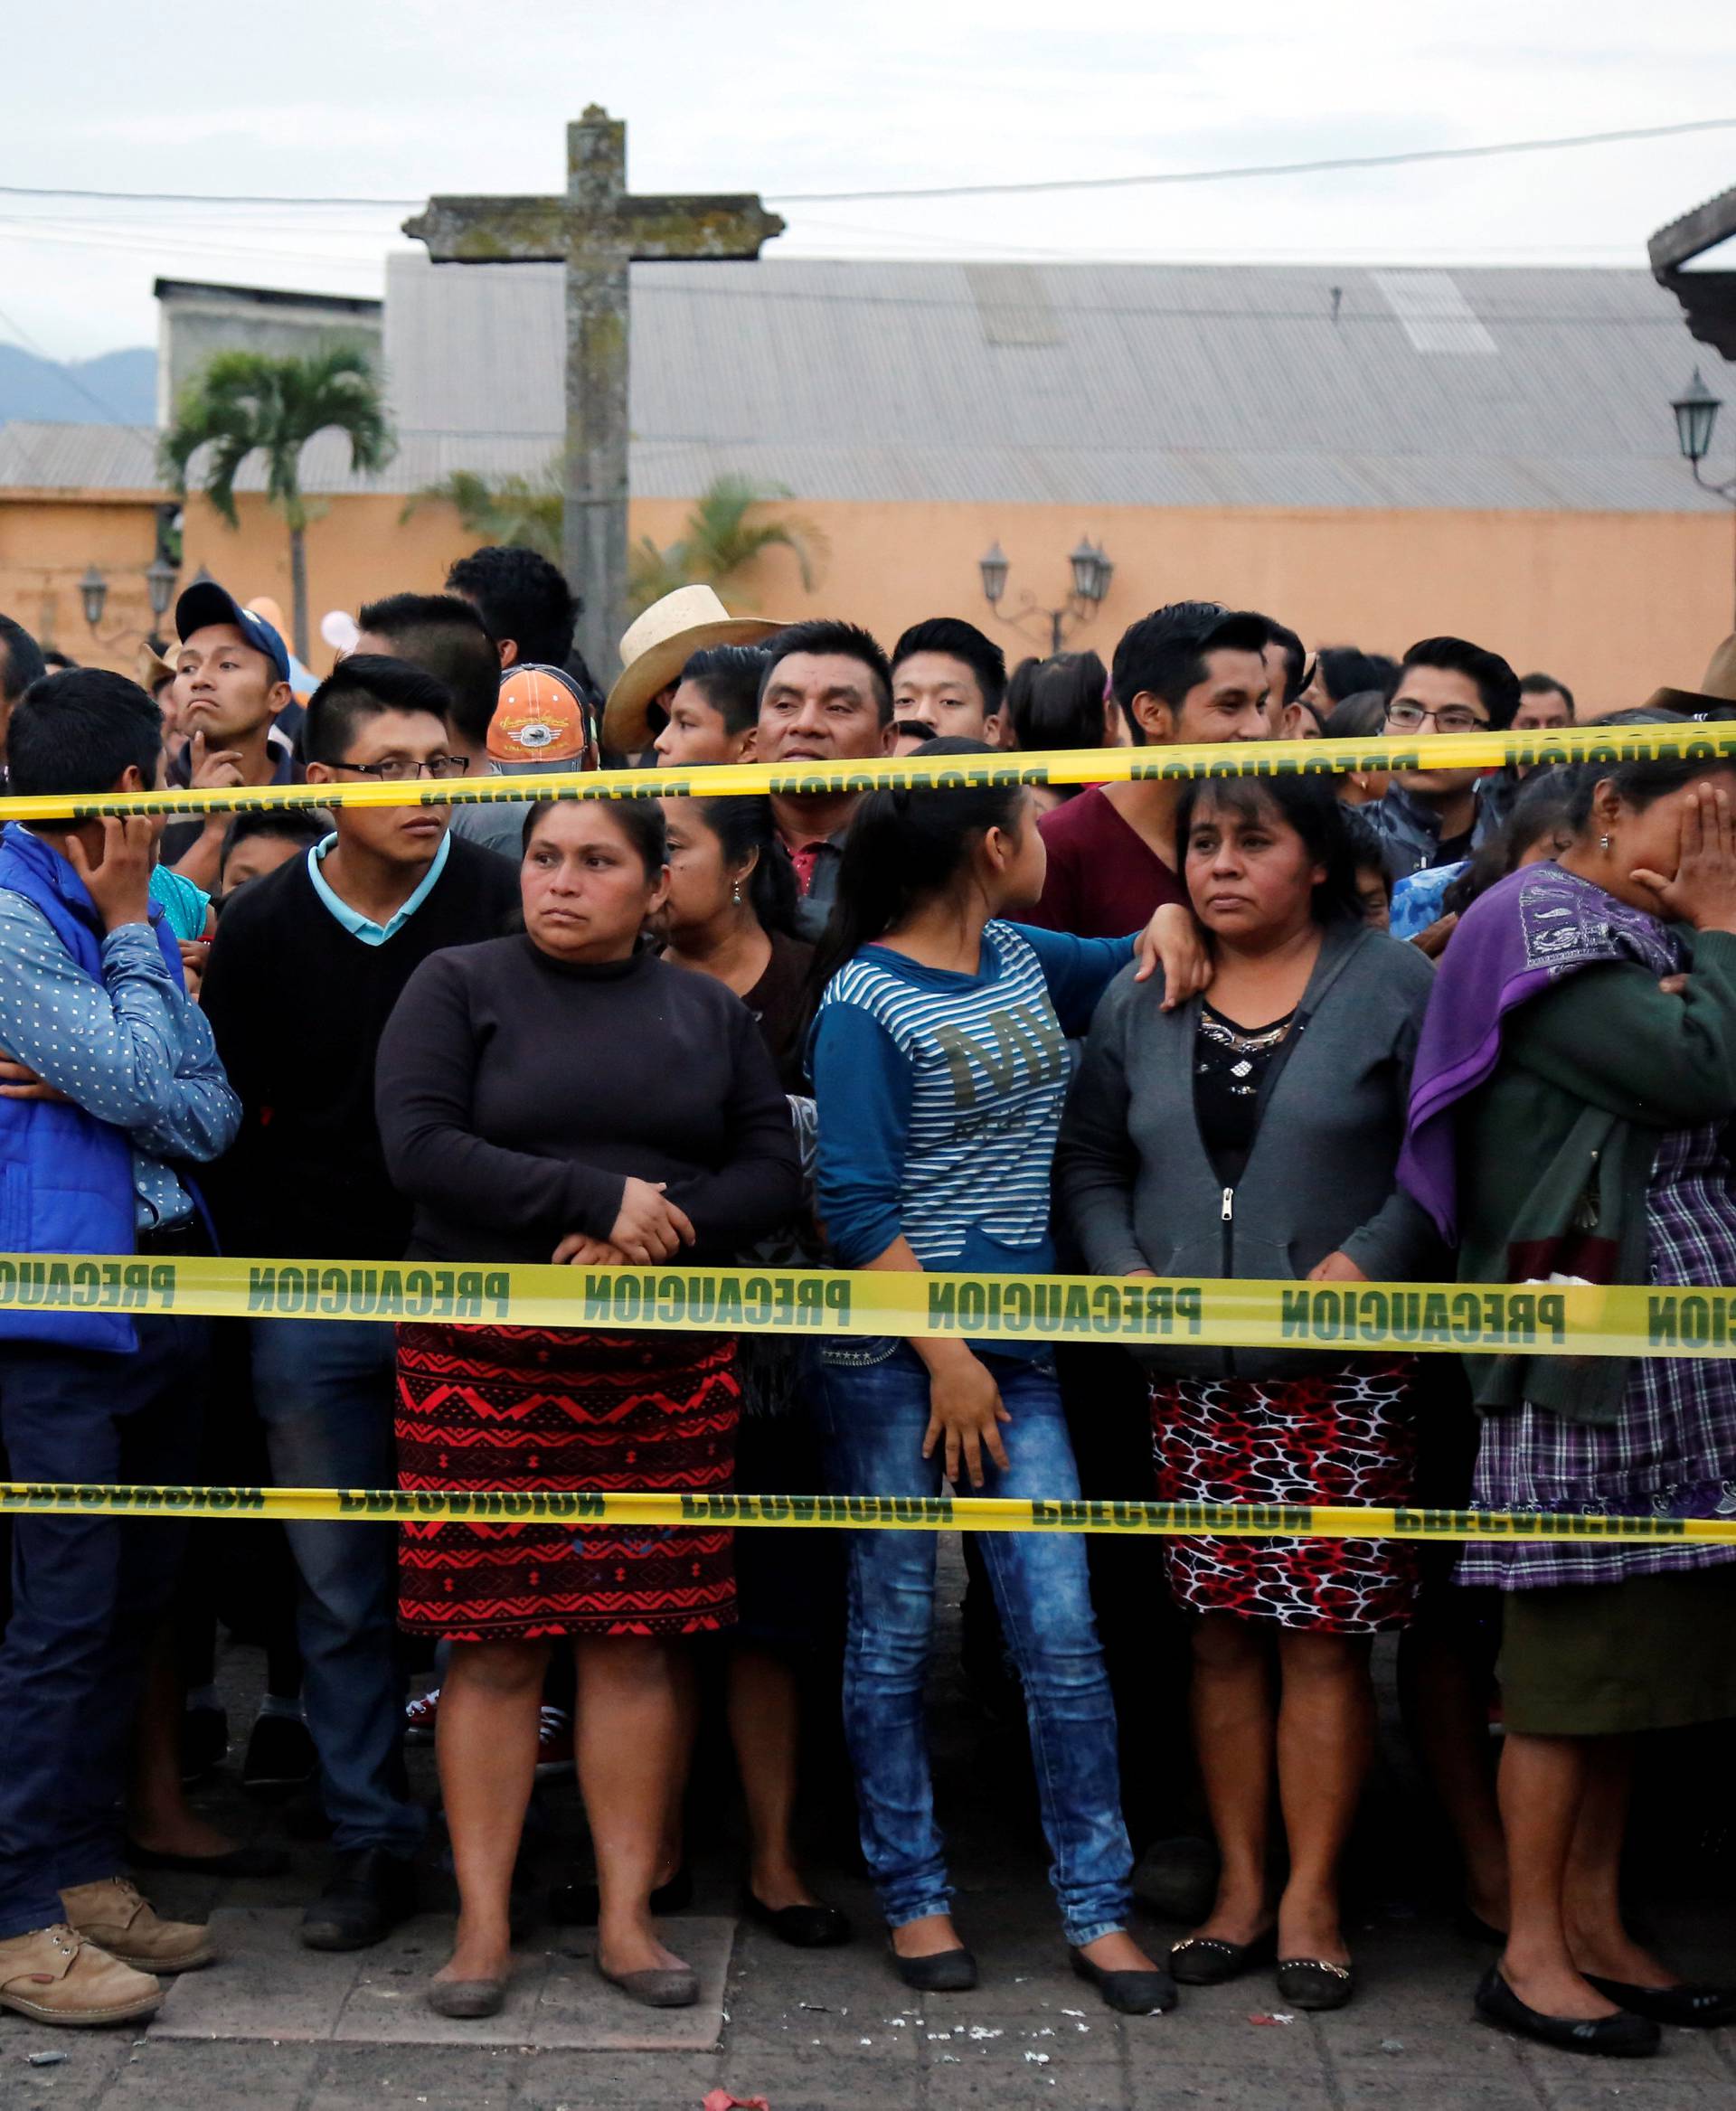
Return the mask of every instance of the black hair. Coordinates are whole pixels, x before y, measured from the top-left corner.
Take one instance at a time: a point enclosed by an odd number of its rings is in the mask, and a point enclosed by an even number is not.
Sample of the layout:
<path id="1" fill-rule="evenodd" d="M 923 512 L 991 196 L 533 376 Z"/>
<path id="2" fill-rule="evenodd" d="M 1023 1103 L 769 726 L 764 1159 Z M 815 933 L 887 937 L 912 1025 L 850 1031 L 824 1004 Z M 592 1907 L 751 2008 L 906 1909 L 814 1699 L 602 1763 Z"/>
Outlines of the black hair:
<path id="1" fill-rule="evenodd" d="M 426 595 L 403 592 L 372 602 L 359 610 L 358 629 L 389 640 L 393 656 L 440 680 L 451 694 L 450 719 L 463 739 L 474 749 L 484 748 L 497 702 L 501 674 L 497 646 L 476 605 L 456 595 Z"/>
<path id="2" fill-rule="evenodd" d="M 1492 886 L 1518 869 L 1526 855 L 1543 838 L 1569 838 L 1576 832 L 1571 816 L 1580 769 L 1577 765 L 1538 769 L 1522 782 L 1502 825 L 1485 840 L 1444 892 L 1441 900 L 1441 913 L 1460 913 Z M 1593 767 L 1590 771 L 1593 780 L 1606 773 Z"/>
<path id="3" fill-rule="evenodd" d="M 274 806 L 260 812 L 237 815 L 229 825 L 224 836 L 219 863 L 221 868 L 234 850 L 244 842 L 261 839 L 284 841 L 304 847 L 314 847 L 332 832 L 333 819 L 326 808 L 307 806 Z"/>
<path id="4" fill-rule="evenodd" d="M 1191 780 L 1183 790 L 1176 810 L 1176 843 L 1184 866 L 1187 841 L 1195 815 L 1203 800 L 1249 820 L 1271 808 L 1300 836 L 1311 858 L 1325 868 L 1325 878 L 1313 889 L 1312 915 L 1321 926 L 1340 919 L 1362 920 L 1363 911 L 1356 885 L 1357 857 L 1343 808 L 1327 777 L 1299 776 L 1247 777 Z"/>
<path id="5" fill-rule="evenodd" d="M 453 562 L 444 581 L 448 589 L 475 601 L 490 635 L 497 641 L 515 640 L 519 661 L 560 666 L 567 663 L 582 605 L 558 568 L 537 551 L 512 546 L 485 546 Z"/>
<path id="6" fill-rule="evenodd" d="M 1590 820 L 1598 784 L 1609 782 L 1624 803 L 1638 811 L 1701 777 L 1736 768 L 1736 762 L 1727 756 L 1700 756 L 1682 758 L 1644 757 L 1612 763 L 1585 762 L 1563 773 L 1572 777 L 1566 818 L 1576 834 L 1583 832 Z M 1687 734 L 1700 719 L 1736 720 L 1736 706 L 1729 706 L 1691 716 L 1653 705 L 1614 713 L 1597 722 L 1600 730 L 1638 725 L 1677 726 Z"/>
<path id="7" fill-rule="evenodd" d="M 693 683 L 711 707 L 722 717 L 727 732 L 733 737 L 750 730 L 757 721 L 760 685 L 769 657 L 763 645 L 723 645 L 701 649 L 691 655 L 684 665 L 679 680 Z"/>
<path id="8" fill-rule="evenodd" d="M 1383 691 L 1373 689 L 1347 696 L 1335 705 L 1326 717 L 1324 730 L 1327 739 L 1370 739 L 1382 733 L 1385 724 L 1387 700 Z"/>
<path id="9" fill-rule="evenodd" d="M 664 812 L 656 799 L 636 796 L 598 803 L 625 835 L 643 863 L 647 880 L 654 881 L 669 860 Z M 534 834 L 541 822 L 559 807 L 573 802 L 544 799 L 533 802 L 527 812 L 521 834 L 521 855 L 527 853 Z"/>
<path id="10" fill-rule="evenodd" d="M 1415 665 L 1459 674 L 1473 683 L 1487 714 L 1491 730 L 1507 730 L 1519 703 L 1519 685 L 1509 664 L 1502 656 L 1461 638 L 1445 636 L 1420 640 L 1407 650 L 1400 673 Z"/>
<path id="11" fill-rule="evenodd" d="M 1261 655 L 1269 639 L 1269 618 L 1250 612 L 1234 612 L 1215 602 L 1184 601 L 1164 607 L 1131 626 L 1118 644 L 1113 659 L 1112 686 L 1137 743 L 1146 739 L 1132 710 L 1133 698 L 1144 692 L 1156 696 L 1177 712 L 1189 692 L 1207 679 L 1206 654 L 1226 648 Z"/>
<path id="12" fill-rule="evenodd" d="M 1098 654 L 1089 650 L 1026 659 L 1014 670 L 1007 689 L 1007 706 L 1018 749 L 1029 750 L 1069 750 L 1105 746 L 1107 673 Z"/>
<path id="13" fill-rule="evenodd" d="M 33 636 L 11 617 L 0 613 L 0 701 L 14 702 L 48 671 L 42 654 Z"/>
<path id="14" fill-rule="evenodd" d="M 876 942 L 920 904 L 944 891 L 964 866 L 975 843 L 992 828 L 1012 831 L 1026 805 L 1024 788 L 1015 783 L 874 789 L 863 796 L 844 840 L 835 904 L 814 964 L 814 985 L 818 989 L 864 946 Z M 978 740 L 948 736 L 927 740 L 911 752 L 916 756 L 976 756 L 998 752 Z"/>
<path id="15" fill-rule="evenodd" d="M 1324 646 L 1318 655 L 1321 678 L 1330 701 L 1336 705 L 1361 693 L 1375 691 L 1388 696 L 1400 669 L 1398 662 L 1388 655 L 1366 653 L 1351 646 Z"/>
<path id="16" fill-rule="evenodd" d="M 764 930 L 797 938 L 798 893 L 793 870 L 778 845 L 769 799 L 759 796 L 705 796 L 693 797 L 684 808 L 717 837 L 726 863 L 738 868 L 759 853 L 748 886 L 749 900 Z"/>
<path id="17" fill-rule="evenodd" d="M 107 793 L 130 767 L 136 767 L 146 789 L 155 786 L 163 741 L 161 713 L 155 701 L 133 680 L 105 669 L 77 668 L 39 675 L 12 709 L 7 739 L 9 790 L 18 796 Z M 62 829 L 70 822 L 42 822 L 32 825 Z"/>
<path id="18" fill-rule="evenodd" d="M 65 672 L 80 670 L 81 664 L 64 652 L 53 647 L 42 648 L 42 655 L 45 672 Z"/>
<path id="19" fill-rule="evenodd" d="M 1563 682 L 1547 673 L 1537 671 L 1526 674 L 1520 679 L 1518 686 L 1521 696 L 1552 693 L 1559 693 L 1566 703 L 1570 722 L 1577 718 L 1576 703 L 1573 693 Z"/>
<path id="20" fill-rule="evenodd" d="M 1386 880 L 1389 896 L 1392 891 L 1392 881 L 1386 866 L 1383 842 L 1370 822 L 1354 808 L 1345 806 L 1343 810 L 1354 868 L 1357 872 L 1378 869 Z"/>
<path id="21" fill-rule="evenodd" d="M 1308 658 L 1301 638 L 1296 632 L 1269 617 L 1267 621 L 1267 643 L 1280 647 L 1285 658 L 1286 675 L 1281 702 L 1287 706 L 1296 702 L 1301 692 Z"/>
<path id="22" fill-rule="evenodd" d="M 315 691 L 308 702 L 301 744 L 307 761 L 339 765 L 361 722 L 390 712 L 423 713 L 445 722 L 453 713 L 453 698 L 446 684 L 408 662 L 382 655 L 357 654 L 347 656 Z"/>
<path id="23" fill-rule="evenodd" d="M 970 668 L 982 695 L 986 716 L 998 713 L 1008 685 L 1005 654 L 984 632 L 966 620 L 941 616 L 911 625 L 900 637 L 890 656 L 892 679 L 902 662 L 923 652 L 949 656 Z"/>
<path id="24" fill-rule="evenodd" d="M 767 641 L 767 661 L 761 678 L 760 693 L 761 702 L 778 664 L 785 658 L 798 654 L 843 656 L 857 661 L 870 670 L 881 723 L 887 724 L 892 718 L 891 666 L 882 647 L 866 628 L 840 619 L 814 618 L 788 626 Z"/>

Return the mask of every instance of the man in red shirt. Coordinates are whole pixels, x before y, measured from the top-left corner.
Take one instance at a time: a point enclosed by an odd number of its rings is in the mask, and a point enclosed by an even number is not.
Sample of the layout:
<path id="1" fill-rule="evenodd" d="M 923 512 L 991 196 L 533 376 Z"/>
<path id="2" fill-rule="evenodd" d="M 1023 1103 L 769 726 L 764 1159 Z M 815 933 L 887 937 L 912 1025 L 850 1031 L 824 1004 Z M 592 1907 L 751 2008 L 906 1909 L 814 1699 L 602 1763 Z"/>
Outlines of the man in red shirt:
<path id="1" fill-rule="evenodd" d="M 1267 666 L 1262 657 L 1271 627 L 1263 615 L 1230 611 L 1215 602 L 1190 601 L 1168 605 L 1130 627 L 1116 649 L 1110 683 L 1137 746 L 1269 740 Z M 1045 815 L 1040 824 L 1048 853 L 1048 872 L 1043 899 L 1029 921 L 1083 937 L 1123 937 L 1140 928 L 1164 902 L 1185 900 L 1174 824 L 1181 781 L 1118 782 L 1088 789 Z"/>

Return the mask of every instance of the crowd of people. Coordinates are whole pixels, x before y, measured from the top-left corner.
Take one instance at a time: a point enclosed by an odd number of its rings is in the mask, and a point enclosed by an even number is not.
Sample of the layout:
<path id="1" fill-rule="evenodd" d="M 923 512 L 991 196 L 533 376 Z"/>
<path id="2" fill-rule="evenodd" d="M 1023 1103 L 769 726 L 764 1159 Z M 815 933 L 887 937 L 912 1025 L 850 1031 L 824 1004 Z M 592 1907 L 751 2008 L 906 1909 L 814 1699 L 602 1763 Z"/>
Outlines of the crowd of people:
<path id="1" fill-rule="evenodd" d="M 1572 766 L 654 797 L 9 822 L 0 836 L 0 1248 L 11 1253 L 615 1266 L 762 1259 L 872 1270 L 1397 1281 L 1736 1284 L 1736 762 L 1712 758 Z M 452 1952 L 427 1989 L 445 2015 L 489 2016 L 507 1999 L 525 1816 L 537 1775 L 575 1765 L 596 1866 L 556 1888 L 556 1917 L 595 1925 L 601 1976 L 651 2006 L 698 1998 L 671 1921 L 691 1895 L 683 1826 L 707 1652 L 746 1810 L 741 1910 L 797 1947 L 850 1941 L 850 1920 L 811 1889 L 798 1846 L 805 1682 L 829 1660 L 892 1968 L 926 1993 L 975 1985 L 931 1786 L 924 1712 L 938 1589 L 935 1534 L 305 1521 L 222 1559 L 214 1530 L 90 1512 L 15 1518 L 0 1676 L 0 2004 L 50 2023 L 126 2021 L 152 2012 L 165 1975 L 212 1962 L 206 1930 L 158 1917 L 134 1880 L 149 1869 L 260 1871 L 272 1851 L 229 1842 L 186 1805 L 181 1778 L 224 1747 L 212 1672 L 217 1622 L 266 1645 L 267 1686 L 243 1769 L 260 1786 L 316 1780 L 333 1860 L 300 1930 L 312 1948 L 365 1947 L 414 1910 L 429 1814 L 410 1789 L 404 1740 L 431 1734 L 459 1904 Z M 1736 2022 L 1736 1989 L 1686 1984 L 1624 1922 L 1618 1875 L 1637 1736 L 1736 1716 L 1736 1546 L 1486 1540 L 1433 1555 L 1396 1541 L 1175 1536 L 1153 1560 L 1077 1535 L 967 1534 L 974 1621 L 1021 1696 L 1061 1929 L 1078 1975 L 1127 2014 L 1269 1966 L 1287 2009 L 1337 2008 L 1354 1995 L 1342 1870 L 1374 1748 L 1373 1640 L 1397 1631 L 1408 1723 L 1462 1855 L 1461 1917 L 1495 1955 L 1474 1997 L 1484 2019 L 1569 2050 L 1646 2053 L 1665 2026 Z M 1736 1475 L 1736 1376 L 1727 1360 L 1260 1351 L 835 1335 L 814 1341 L 362 1318 L 212 1322 L 69 1302 L 0 1307 L 0 1434 L 13 1479 L 86 1484 L 264 1479 L 279 1486 L 1094 1496 L 1714 1516 Z M 553 566 L 497 548 L 359 611 L 355 646 L 301 704 L 278 630 L 207 579 L 187 589 L 147 679 L 45 664 L 27 632 L 0 617 L 0 751 L 11 796 L 395 783 L 614 765 L 848 764 L 879 758 L 1559 728 L 1576 715 L 1567 685 L 1449 635 L 1382 659 L 1208 600 L 1159 607 L 1115 646 L 1020 665 L 961 618 L 917 622 L 890 653 L 852 622 L 732 617 L 708 587 L 680 589 L 635 621 L 607 697 L 571 651 L 576 604 Z M 1190 1710 L 1214 1890 L 1186 1935 L 1155 1956 L 1132 1927 L 1133 1838 L 1150 1839 L 1127 1720 Z M 1736 715 L 1736 640 L 1695 692 L 1661 691 L 1624 723 Z M 438 1683 L 407 1705 L 406 1644 L 434 1656 Z"/>

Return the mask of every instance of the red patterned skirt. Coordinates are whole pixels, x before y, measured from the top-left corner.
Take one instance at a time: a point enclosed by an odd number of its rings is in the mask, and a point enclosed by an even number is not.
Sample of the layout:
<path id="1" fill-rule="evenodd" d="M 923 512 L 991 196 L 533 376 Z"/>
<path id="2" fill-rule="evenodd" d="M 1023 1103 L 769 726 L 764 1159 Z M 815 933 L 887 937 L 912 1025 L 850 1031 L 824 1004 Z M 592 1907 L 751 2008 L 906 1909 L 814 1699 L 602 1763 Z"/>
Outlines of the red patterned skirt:
<path id="1" fill-rule="evenodd" d="M 1415 1477 L 1418 1421 L 1411 1401 L 1413 1361 L 1370 1359 L 1306 1379 L 1262 1383 L 1236 1379 L 1164 1381 L 1151 1393 L 1157 1500 L 1216 1503 L 1396 1504 L 1409 1500 Z M 1175 1597 L 1188 1609 L 1269 1619 L 1288 1627 L 1356 1635 L 1409 1624 L 1420 1562 L 1418 1544 L 1379 1540 L 1283 1540 L 1201 1536 L 1165 1541 L 1167 1574 Z"/>
<path id="2" fill-rule="evenodd" d="M 740 1399 L 733 1337 L 646 1333 L 616 1335 L 531 1328 L 401 1324 L 397 1330 L 397 1437 L 400 1489 L 719 1492 L 731 1487 Z M 735 1622 L 731 1531 L 629 1526 L 577 1529 L 567 1523 L 506 1525 L 438 1522 L 401 1528 L 399 1624 L 410 1630 L 459 1641 L 530 1639 L 573 1635 L 674 1635 L 714 1631 Z"/>

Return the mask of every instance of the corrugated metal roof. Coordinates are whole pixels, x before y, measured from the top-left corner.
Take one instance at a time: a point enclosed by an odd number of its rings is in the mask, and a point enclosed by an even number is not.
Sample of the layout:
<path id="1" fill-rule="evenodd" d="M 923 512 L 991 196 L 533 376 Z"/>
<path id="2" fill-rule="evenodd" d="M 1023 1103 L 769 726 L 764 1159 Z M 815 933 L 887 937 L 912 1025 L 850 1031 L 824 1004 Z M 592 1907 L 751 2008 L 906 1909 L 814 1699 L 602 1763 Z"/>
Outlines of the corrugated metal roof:
<path id="1" fill-rule="evenodd" d="M 1676 306 L 1645 270 L 1511 269 L 1439 271 L 1270 266 L 1028 265 L 778 259 L 633 268 L 632 478 L 637 495 L 684 497 L 726 469 L 782 484 L 800 497 L 1140 504 L 1693 511 L 1718 504 L 1695 489 L 1678 457 L 1669 406 L 1695 355 Z M 504 434 L 541 429 L 552 455 L 561 438 L 561 275 L 559 266 L 434 266 L 414 252 L 390 259 L 385 346 L 401 427 L 462 426 L 490 456 Z"/>
<path id="2" fill-rule="evenodd" d="M 783 259 L 633 267 L 632 477 L 637 495 L 687 498 L 726 470 L 785 486 L 799 498 L 1146 505 L 1697 511 L 1721 503 L 1695 489 L 1678 457 L 1669 405 L 1697 354 L 1675 301 L 1643 270 L 1514 269 L 1439 271 L 1264 266 L 1029 265 Z M 380 479 L 352 479 L 339 436 L 321 436 L 304 458 L 309 489 L 413 491 L 458 468 L 536 475 L 561 446 L 562 277 L 557 265 L 435 267 L 419 251 L 389 259 L 384 350 L 400 455 Z M 0 484 L 149 485 L 150 436 L 124 428 L 0 428 Z"/>
<path id="3" fill-rule="evenodd" d="M 115 424 L 77 424 L 14 420 L 0 425 L 0 491 L 18 487 L 152 490 L 160 485 L 156 467 L 156 429 Z"/>

